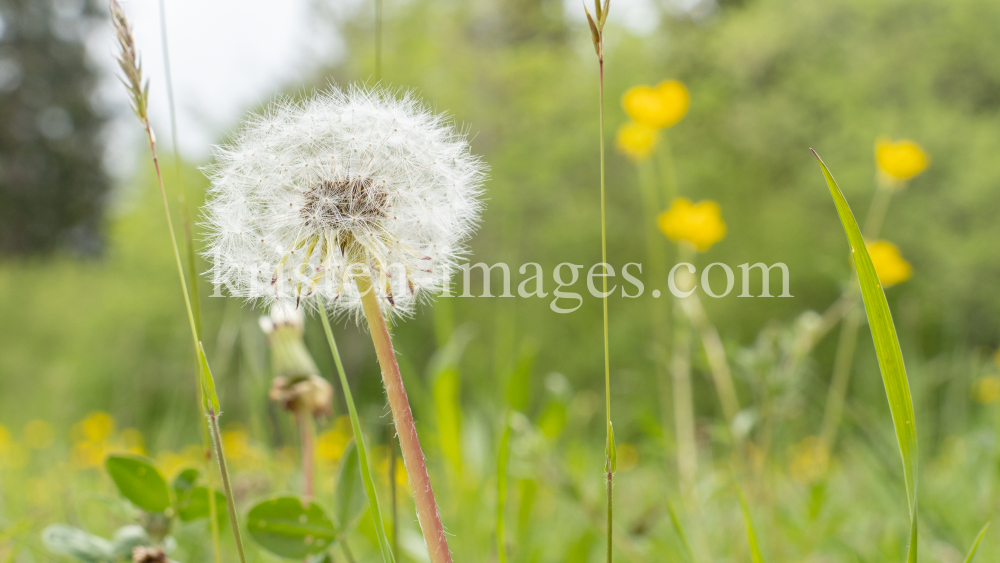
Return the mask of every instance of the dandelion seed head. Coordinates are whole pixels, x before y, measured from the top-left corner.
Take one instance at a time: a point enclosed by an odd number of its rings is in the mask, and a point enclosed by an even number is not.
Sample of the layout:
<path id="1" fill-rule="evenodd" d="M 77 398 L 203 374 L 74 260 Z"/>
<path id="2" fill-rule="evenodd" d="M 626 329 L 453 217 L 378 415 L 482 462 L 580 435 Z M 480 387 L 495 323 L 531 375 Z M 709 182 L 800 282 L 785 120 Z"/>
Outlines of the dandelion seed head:
<path id="1" fill-rule="evenodd" d="M 356 87 L 344 91 L 334 87 L 307 100 L 276 99 L 262 114 L 252 115 L 228 144 L 216 148 L 214 164 L 205 171 L 212 181 L 206 211 L 209 234 L 206 256 L 212 261 L 211 280 L 232 294 L 268 306 L 279 302 L 314 306 L 321 302 L 334 311 L 360 317 L 361 301 L 354 277 L 371 276 L 378 299 L 389 315 L 406 315 L 448 281 L 479 218 L 485 165 L 471 153 L 465 135 L 456 131 L 448 117 L 432 113 L 411 94 Z"/>

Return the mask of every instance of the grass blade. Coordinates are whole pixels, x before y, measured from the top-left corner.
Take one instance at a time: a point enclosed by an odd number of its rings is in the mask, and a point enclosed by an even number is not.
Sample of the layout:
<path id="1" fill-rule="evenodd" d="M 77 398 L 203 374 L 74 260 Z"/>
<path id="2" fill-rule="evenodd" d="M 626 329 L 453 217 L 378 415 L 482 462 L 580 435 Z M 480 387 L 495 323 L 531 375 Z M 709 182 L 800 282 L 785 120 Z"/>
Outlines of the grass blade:
<path id="1" fill-rule="evenodd" d="M 507 563 L 505 540 L 505 521 L 504 516 L 507 498 L 508 480 L 509 445 L 511 435 L 510 410 L 504 415 L 504 427 L 500 442 L 498 457 L 498 467 L 496 527 L 496 535 L 498 563 Z"/>
<path id="2" fill-rule="evenodd" d="M 746 499 L 741 487 L 737 486 L 737 491 L 743 516 L 747 530 L 748 540 L 751 552 L 751 559 L 752 563 L 764 563 L 764 559 L 760 552 L 759 545 Z"/>
<path id="3" fill-rule="evenodd" d="M 395 559 L 386 534 L 377 496 L 369 466 L 363 437 L 359 420 L 353 399 L 325 308 L 319 301 L 320 316 L 324 329 L 336 366 L 348 408 L 358 454 L 363 481 L 369 501 L 382 558 L 385 563 L 394 563 Z M 391 468 L 389 478 L 395 479 L 393 468 Z"/>
<path id="4" fill-rule="evenodd" d="M 982 528 L 974 541 L 966 558 L 963 563 L 972 563 L 979 545 L 985 534 L 990 525 L 990 522 L 987 522 Z"/>
<path id="5" fill-rule="evenodd" d="M 910 519 L 910 540 L 907 559 L 908 563 L 916 563 L 917 553 L 917 442 L 913 404 L 901 351 L 887 301 L 858 225 L 848 204 L 832 175 L 817 153 L 813 152 L 821 167 L 849 242 L 879 363 L 902 459 Z"/>
<path id="6" fill-rule="evenodd" d="M 673 527 L 682 545 L 685 554 L 691 563 L 696 563 L 697 560 L 680 520 L 672 504 L 668 500 L 667 506 Z"/>

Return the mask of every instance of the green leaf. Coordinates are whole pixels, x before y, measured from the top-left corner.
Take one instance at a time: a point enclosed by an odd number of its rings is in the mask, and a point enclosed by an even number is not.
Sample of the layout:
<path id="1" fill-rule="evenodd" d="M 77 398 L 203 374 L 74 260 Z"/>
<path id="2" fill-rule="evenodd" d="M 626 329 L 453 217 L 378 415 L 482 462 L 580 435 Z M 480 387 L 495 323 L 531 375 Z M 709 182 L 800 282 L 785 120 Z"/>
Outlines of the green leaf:
<path id="1" fill-rule="evenodd" d="M 201 473 L 197 469 L 191 468 L 187 468 L 178 473 L 173 480 L 173 487 L 178 498 L 180 498 L 181 494 L 189 491 L 194 488 Z"/>
<path id="2" fill-rule="evenodd" d="M 612 424 L 609 420 L 607 423 L 606 450 L 606 461 L 605 472 L 616 473 L 617 462 L 616 447 Z"/>
<path id="3" fill-rule="evenodd" d="M 251 509 L 248 516 L 247 528 L 252 538 L 262 547 L 279 556 L 291 559 L 301 559 L 327 549 L 337 536 L 337 530 L 319 505 L 314 503 L 304 505 L 301 499 L 294 497 L 279 497 L 258 504 Z"/>
<path id="4" fill-rule="evenodd" d="M 75 527 L 62 524 L 53 524 L 44 529 L 42 533 L 42 541 L 47 550 L 55 554 L 69 556 L 88 563 L 109 563 L 117 559 L 112 543 L 105 539 L 88 533 Z"/>
<path id="5" fill-rule="evenodd" d="M 180 519 L 185 522 L 210 517 L 209 492 L 209 488 L 202 486 L 198 486 L 193 488 L 187 493 L 183 499 L 178 498 L 177 509 L 177 514 Z M 228 519 L 227 501 L 225 495 L 217 489 L 214 493 L 216 498 L 217 514 L 220 523 L 224 524 Z"/>
<path id="6" fill-rule="evenodd" d="M 335 516 L 340 527 L 345 530 L 352 528 L 365 509 L 364 489 L 360 483 L 361 472 L 357 447 L 353 441 L 346 448 L 342 457 L 335 494 Z"/>
<path id="7" fill-rule="evenodd" d="M 442 453 L 455 475 L 460 477 L 462 473 L 461 418 L 460 391 L 460 376 L 458 370 L 453 367 L 448 367 L 437 374 L 433 382 L 432 389 L 434 400 L 439 443 Z"/>
<path id="8" fill-rule="evenodd" d="M 764 559 L 760 552 L 759 545 L 745 496 L 741 488 L 737 484 L 737 491 L 741 508 L 747 531 L 749 544 L 751 552 L 751 559 L 752 563 L 763 563 Z"/>
<path id="9" fill-rule="evenodd" d="M 974 542 L 965 560 L 965 563 L 972 563 L 974 557 L 979 545 L 985 534 L 990 525 L 990 522 L 987 522 L 981 529 Z"/>
<path id="10" fill-rule="evenodd" d="M 202 373 L 202 383 L 204 398 L 206 405 L 206 410 L 217 415 L 220 414 L 220 403 L 217 394 L 214 379 L 208 363 L 203 344 L 199 340 L 198 349 Z"/>
<path id="11" fill-rule="evenodd" d="M 849 242 L 879 363 L 902 459 L 910 519 L 910 542 L 907 559 L 908 563 L 917 563 L 917 442 L 913 404 L 899 342 L 886 299 L 860 230 L 847 202 L 829 170 L 817 154 L 813 151 L 821 167 Z"/>
<path id="12" fill-rule="evenodd" d="M 508 403 L 512 409 L 523 412 L 527 409 L 530 395 L 530 391 L 531 375 L 533 370 L 536 353 L 535 347 L 527 346 L 523 346 L 516 366 L 511 373 L 507 383 L 506 393 Z"/>
<path id="13" fill-rule="evenodd" d="M 121 494 L 139 508 L 148 512 L 165 512 L 171 505 L 167 482 L 157 468 L 146 458 L 139 456 L 127 455 L 113 455 L 108 457 L 105 463 L 107 470 Z"/>

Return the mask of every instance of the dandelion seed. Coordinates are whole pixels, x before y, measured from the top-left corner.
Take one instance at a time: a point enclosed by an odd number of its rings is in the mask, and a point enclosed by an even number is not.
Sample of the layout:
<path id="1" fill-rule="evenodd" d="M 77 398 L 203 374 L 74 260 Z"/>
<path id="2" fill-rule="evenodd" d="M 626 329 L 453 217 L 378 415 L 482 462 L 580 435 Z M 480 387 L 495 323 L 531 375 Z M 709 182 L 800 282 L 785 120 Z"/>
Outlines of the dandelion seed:
<path id="1" fill-rule="evenodd" d="M 354 280 L 357 275 L 371 276 L 382 309 L 396 315 L 405 315 L 447 281 L 464 251 L 463 244 L 478 223 L 485 166 L 470 153 L 468 142 L 444 116 L 433 114 L 411 95 L 353 87 L 345 92 L 335 88 L 299 103 L 284 98 L 273 103 L 263 115 L 252 116 L 230 144 L 216 149 L 216 163 L 207 170 L 212 183 L 207 211 L 210 238 L 206 254 L 213 262 L 211 276 L 233 294 L 264 304 L 298 301 L 307 307 L 320 300 L 336 312 L 361 317 L 361 297 Z M 310 167 L 284 166 L 284 162 L 307 161 L 317 163 Z M 254 273 L 261 263 L 276 265 L 262 276 Z M 251 155 L 263 152 L 273 157 L 268 163 Z M 433 253 L 437 245 L 450 250 Z"/>

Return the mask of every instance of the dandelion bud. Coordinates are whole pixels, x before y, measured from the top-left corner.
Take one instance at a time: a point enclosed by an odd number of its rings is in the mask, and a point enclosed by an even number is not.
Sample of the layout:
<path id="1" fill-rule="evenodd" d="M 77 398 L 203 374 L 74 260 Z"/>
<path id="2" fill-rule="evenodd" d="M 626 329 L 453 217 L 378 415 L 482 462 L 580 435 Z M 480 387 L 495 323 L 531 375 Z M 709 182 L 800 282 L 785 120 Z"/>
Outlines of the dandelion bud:
<path id="1" fill-rule="evenodd" d="M 146 547 L 140 546 L 134 548 L 132 554 L 132 563 L 168 563 L 169 561 L 163 547 Z"/>
<path id="2" fill-rule="evenodd" d="M 292 378 L 280 376 L 273 379 L 271 388 L 269 392 L 269 398 L 291 412 L 303 412 L 312 414 L 316 416 L 330 416 L 333 394 L 332 386 L 323 378 L 314 374 L 303 378 Z"/>

